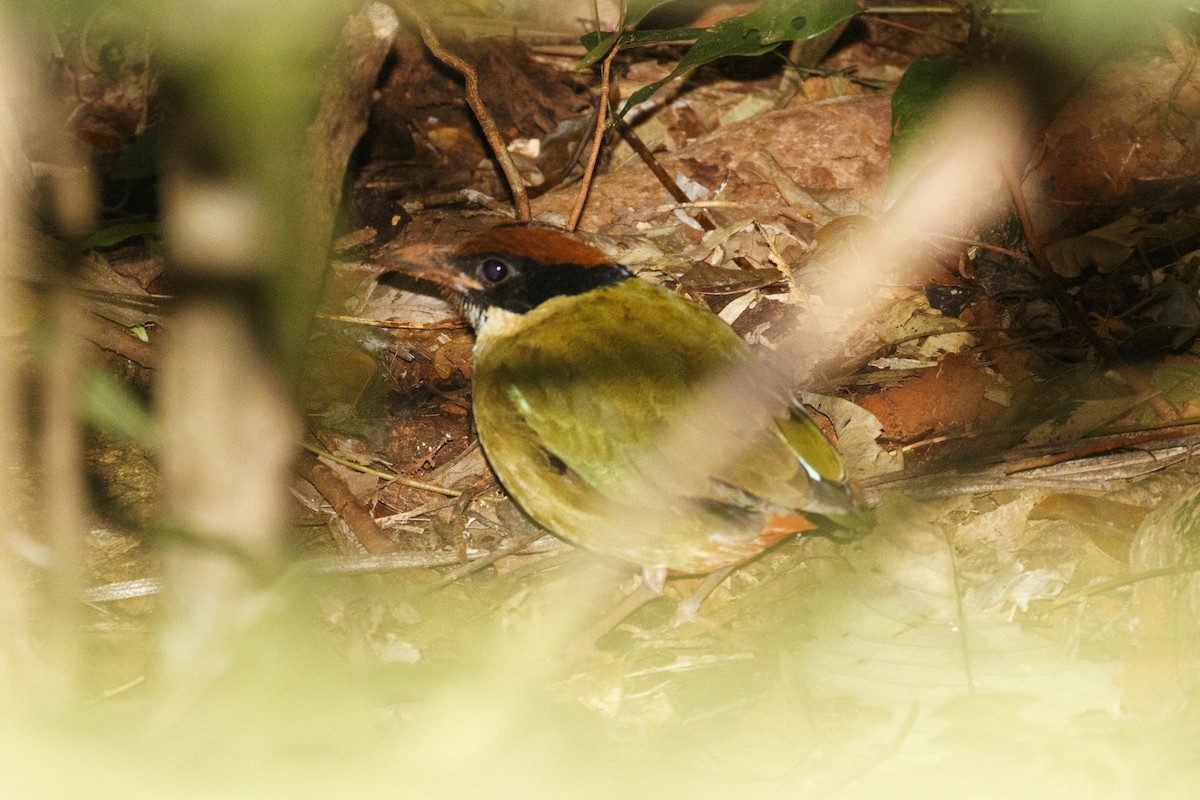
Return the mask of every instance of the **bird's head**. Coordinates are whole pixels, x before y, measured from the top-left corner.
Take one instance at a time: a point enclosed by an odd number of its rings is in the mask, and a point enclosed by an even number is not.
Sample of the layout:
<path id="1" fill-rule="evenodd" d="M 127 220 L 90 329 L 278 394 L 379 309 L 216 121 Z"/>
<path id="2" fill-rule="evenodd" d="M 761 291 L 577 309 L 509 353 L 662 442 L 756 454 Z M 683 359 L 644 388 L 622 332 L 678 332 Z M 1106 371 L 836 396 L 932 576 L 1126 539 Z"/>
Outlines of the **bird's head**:
<path id="1" fill-rule="evenodd" d="M 438 284 L 449 301 L 457 307 L 477 331 L 481 331 L 493 310 L 522 315 L 557 296 L 579 294 L 632 277 L 630 272 L 595 249 L 554 228 L 511 223 L 470 235 L 451 245 L 410 245 L 382 256 L 380 263 L 385 271 L 396 271 Z"/>

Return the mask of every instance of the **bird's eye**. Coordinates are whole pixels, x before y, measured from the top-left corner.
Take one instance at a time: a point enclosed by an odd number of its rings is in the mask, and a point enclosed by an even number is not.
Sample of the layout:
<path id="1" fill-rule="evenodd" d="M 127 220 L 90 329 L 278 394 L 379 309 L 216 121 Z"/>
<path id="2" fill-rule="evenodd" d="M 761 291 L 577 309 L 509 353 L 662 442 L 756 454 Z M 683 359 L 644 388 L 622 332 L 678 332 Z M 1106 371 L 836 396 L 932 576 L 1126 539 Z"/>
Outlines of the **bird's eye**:
<path id="1" fill-rule="evenodd" d="M 509 276 L 510 268 L 501 260 L 493 258 L 487 258 L 480 265 L 479 272 L 482 278 L 489 283 L 495 284 L 500 282 Z"/>

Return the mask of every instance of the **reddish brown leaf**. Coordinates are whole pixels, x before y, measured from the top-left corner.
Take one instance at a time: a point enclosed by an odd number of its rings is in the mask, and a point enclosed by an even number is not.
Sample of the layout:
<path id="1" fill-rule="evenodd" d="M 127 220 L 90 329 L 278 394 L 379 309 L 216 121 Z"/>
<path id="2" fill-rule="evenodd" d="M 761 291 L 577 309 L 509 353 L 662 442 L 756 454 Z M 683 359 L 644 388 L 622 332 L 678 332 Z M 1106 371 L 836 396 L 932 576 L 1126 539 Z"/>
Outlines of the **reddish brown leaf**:
<path id="1" fill-rule="evenodd" d="M 973 355 L 966 353 L 945 354 L 939 365 L 902 384 L 862 398 L 857 402 L 877 417 L 883 425 L 883 437 L 891 441 L 910 442 L 923 437 L 973 430 L 1005 418 L 1009 410 L 985 397 L 985 393 L 997 384 L 997 377 L 977 364 Z"/>
<path id="2" fill-rule="evenodd" d="M 1146 508 L 1098 497 L 1068 494 L 1054 494 L 1046 498 L 1031 509 L 1029 519 L 1056 519 L 1068 522 L 1085 533 L 1097 548 L 1113 559 L 1123 563 L 1128 563 L 1130 547 L 1134 533 L 1149 512 Z"/>

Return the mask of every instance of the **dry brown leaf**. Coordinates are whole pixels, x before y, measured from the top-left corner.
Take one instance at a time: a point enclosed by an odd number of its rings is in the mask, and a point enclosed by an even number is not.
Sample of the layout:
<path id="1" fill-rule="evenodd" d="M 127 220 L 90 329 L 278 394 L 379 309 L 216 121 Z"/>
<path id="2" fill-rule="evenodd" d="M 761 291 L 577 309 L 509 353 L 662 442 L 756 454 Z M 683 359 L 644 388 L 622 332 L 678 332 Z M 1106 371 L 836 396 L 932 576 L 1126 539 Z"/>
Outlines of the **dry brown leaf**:
<path id="1" fill-rule="evenodd" d="M 1149 509 L 1100 497 L 1068 494 L 1052 494 L 1033 507 L 1029 514 L 1029 519 L 1056 519 L 1068 522 L 1085 533 L 1096 547 L 1118 562 L 1127 563 L 1134 533 L 1149 512 Z"/>
<path id="2" fill-rule="evenodd" d="M 914 379 L 860 399 L 859 404 L 876 416 L 883 425 L 885 438 L 890 441 L 911 442 L 923 437 L 974 430 L 1006 418 L 1010 412 L 1002 406 L 988 399 L 986 394 L 998 384 L 999 376 L 978 365 L 973 355 L 952 353 L 944 356 L 940 364 Z"/>
<path id="3" fill-rule="evenodd" d="M 434 368 L 438 376 L 443 379 L 448 378 L 456 372 L 460 372 L 465 377 L 470 378 L 472 371 L 472 353 L 474 342 L 474 337 L 466 333 L 455 337 L 437 349 L 434 354 Z"/>

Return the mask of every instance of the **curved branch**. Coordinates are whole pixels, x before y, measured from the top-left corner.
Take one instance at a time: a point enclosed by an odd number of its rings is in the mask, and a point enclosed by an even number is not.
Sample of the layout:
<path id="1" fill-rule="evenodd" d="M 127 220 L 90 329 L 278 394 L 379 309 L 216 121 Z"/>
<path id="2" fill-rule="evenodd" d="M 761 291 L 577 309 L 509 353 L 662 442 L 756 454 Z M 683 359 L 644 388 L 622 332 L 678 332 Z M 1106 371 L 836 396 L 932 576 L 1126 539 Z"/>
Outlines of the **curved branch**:
<path id="1" fill-rule="evenodd" d="M 393 0 L 417 24 L 423 42 L 435 57 L 462 75 L 465 81 L 466 99 L 479 124 L 497 160 L 512 193 L 516 215 L 520 221 L 526 222 L 531 219 L 530 205 L 523 180 L 507 149 L 506 144 L 492 116 L 480 96 L 478 74 L 473 66 L 460 57 L 445 48 L 422 15 L 406 0 Z"/>

